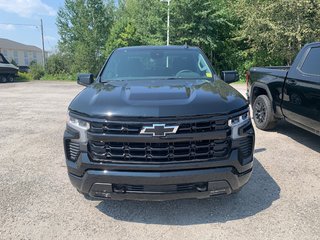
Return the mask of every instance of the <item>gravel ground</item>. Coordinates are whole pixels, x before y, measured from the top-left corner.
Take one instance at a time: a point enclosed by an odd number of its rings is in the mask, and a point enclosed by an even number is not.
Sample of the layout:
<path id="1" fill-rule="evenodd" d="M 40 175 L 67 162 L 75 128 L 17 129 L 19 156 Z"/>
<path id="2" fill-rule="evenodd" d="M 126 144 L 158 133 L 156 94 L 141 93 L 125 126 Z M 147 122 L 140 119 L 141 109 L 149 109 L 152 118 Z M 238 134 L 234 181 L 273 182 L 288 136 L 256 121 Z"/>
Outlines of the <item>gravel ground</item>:
<path id="1" fill-rule="evenodd" d="M 320 162 L 320 138 L 312 134 L 284 122 L 280 123 L 275 131 L 267 132 L 256 130 L 255 166 L 253 175 L 250 181 L 239 194 L 230 196 L 201 200 L 184 200 L 164 202 L 105 201 L 95 202 L 85 200 L 71 185 L 67 176 L 67 171 L 64 161 L 62 138 L 65 125 L 67 105 L 82 88 L 74 83 L 52 82 L 33 82 L 25 83 L 0 84 L 0 239 L 139 239 L 294 239 L 320 239 L 320 173 L 318 169 Z M 243 93 L 246 86 L 235 85 Z"/>

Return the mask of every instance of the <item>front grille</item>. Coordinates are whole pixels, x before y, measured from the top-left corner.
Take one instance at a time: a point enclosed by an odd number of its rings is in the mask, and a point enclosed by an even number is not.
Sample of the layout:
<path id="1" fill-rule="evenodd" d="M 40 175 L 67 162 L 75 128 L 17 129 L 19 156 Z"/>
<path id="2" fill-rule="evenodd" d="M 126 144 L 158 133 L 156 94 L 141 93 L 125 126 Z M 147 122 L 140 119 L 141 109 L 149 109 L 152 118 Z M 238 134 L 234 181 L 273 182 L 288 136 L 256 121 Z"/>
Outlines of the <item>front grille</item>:
<path id="1" fill-rule="evenodd" d="M 79 143 L 73 142 L 71 140 L 67 140 L 66 143 L 66 148 L 67 158 L 72 161 L 76 161 L 79 155 L 80 151 L 80 147 Z"/>
<path id="2" fill-rule="evenodd" d="M 231 131 L 227 121 L 227 116 L 221 116 L 217 117 L 200 117 L 180 119 L 142 119 L 145 121 L 129 120 L 117 120 L 101 122 L 91 122 L 90 125 L 89 133 L 92 134 L 88 144 L 89 155 L 92 161 L 99 162 L 139 163 L 162 163 L 192 161 L 199 161 L 215 159 L 219 159 L 227 157 L 230 151 L 230 139 Z M 171 126 L 179 126 L 176 134 L 172 134 L 170 141 L 165 141 L 165 138 L 159 138 L 142 135 L 139 133 L 143 127 L 162 123 Z M 216 137 L 211 133 L 220 133 Z M 187 138 L 183 141 L 181 138 Z"/>
<path id="3" fill-rule="evenodd" d="M 91 123 L 90 128 L 90 132 L 94 133 L 109 134 L 114 134 L 121 135 L 119 134 L 130 135 L 136 135 L 140 134 L 140 132 L 143 126 L 152 126 L 152 123 L 146 123 L 138 122 L 132 123 L 110 122 L 98 123 L 94 122 L 96 123 Z M 224 130 L 228 128 L 227 120 L 223 119 L 221 120 L 215 120 L 197 121 L 190 123 L 191 122 L 183 123 L 175 122 L 165 123 L 172 125 L 179 125 L 179 128 L 176 134 L 197 133 L 204 132 L 208 132 L 220 130 Z"/>
<path id="4" fill-rule="evenodd" d="M 249 157 L 252 153 L 253 147 L 253 138 L 251 137 L 247 137 L 242 139 L 241 138 L 240 144 L 240 148 L 239 148 L 242 160 L 244 158 L 245 158 Z"/>
<path id="5" fill-rule="evenodd" d="M 113 142 L 89 141 L 89 152 L 93 161 L 104 162 L 110 161 L 131 162 L 152 162 L 156 163 L 165 162 L 176 162 L 198 160 L 206 160 L 226 157 L 229 154 L 230 140 L 204 140 L 202 141 L 174 142 L 156 143 L 137 143 Z"/>

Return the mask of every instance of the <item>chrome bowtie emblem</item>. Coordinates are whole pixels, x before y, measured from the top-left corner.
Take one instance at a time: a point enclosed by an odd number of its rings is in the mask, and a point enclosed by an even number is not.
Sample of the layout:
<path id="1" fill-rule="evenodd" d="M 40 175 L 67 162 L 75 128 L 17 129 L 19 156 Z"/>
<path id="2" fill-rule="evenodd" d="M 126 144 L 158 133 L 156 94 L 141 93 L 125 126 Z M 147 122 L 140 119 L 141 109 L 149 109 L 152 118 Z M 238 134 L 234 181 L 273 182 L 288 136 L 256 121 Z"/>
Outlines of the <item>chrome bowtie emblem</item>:
<path id="1" fill-rule="evenodd" d="M 154 124 L 151 126 L 143 126 L 140 132 L 140 134 L 158 136 L 165 136 L 169 134 L 175 134 L 177 131 L 179 127 L 180 126 L 166 126 L 166 124 Z"/>

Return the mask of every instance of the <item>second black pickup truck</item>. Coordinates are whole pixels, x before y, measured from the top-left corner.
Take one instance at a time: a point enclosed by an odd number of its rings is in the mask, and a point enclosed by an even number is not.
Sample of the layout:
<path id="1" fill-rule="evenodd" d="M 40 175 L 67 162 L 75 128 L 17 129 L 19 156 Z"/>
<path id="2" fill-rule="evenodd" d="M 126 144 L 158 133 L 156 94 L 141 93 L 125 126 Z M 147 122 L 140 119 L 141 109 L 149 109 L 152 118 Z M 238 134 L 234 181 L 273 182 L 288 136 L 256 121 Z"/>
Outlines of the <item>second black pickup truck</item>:
<path id="1" fill-rule="evenodd" d="M 291 67 L 253 67 L 247 75 L 248 97 L 253 109 L 253 118 L 257 127 L 263 130 L 272 129 L 276 124 L 277 120 L 284 119 L 291 123 L 316 134 L 320 136 L 320 42 L 308 44 L 304 47 L 297 56 Z"/>
<path id="2" fill-rule="evenodd" d="M 181 198 L 204 198 L 239 191 L 251 176 L 253 163 L 254 133 L 248 109 L 248 104 L 244 97 L 227 83 L 238 80 L 238 74 L 234 71 L 223 72 L 221 80 L 214 71 L 206 57 L 199 48 L 184 46 L 147 46 L 143 47 L 130 47 L 114 50 L 94 82 L 92 74 L 79 74 L 78 83 L 88 86 L 69 105 L 69 118 L 64 137 L 64 143 L 69 176 L 73 185 L 83 194 L 95 198 L 154 200 L 167 200 Z"/>

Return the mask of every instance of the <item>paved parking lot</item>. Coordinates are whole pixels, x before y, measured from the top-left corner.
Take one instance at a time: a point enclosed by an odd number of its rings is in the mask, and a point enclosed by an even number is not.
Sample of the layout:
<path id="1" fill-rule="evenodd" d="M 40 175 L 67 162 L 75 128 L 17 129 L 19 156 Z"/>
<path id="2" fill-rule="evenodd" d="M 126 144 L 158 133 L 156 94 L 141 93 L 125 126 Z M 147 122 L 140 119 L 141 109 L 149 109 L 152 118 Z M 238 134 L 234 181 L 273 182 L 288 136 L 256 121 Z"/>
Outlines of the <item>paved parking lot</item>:
<path id="1" fill-rule="evenodd" d="M 309 239 L 320 239 L 320 138 L 312 134 L 284 122 L 280 123 L 276 130 L 269 132 L 256 131 L 255 166 L 252 179 L 239 194 L 230 196 L 201 200 L 184 200 L 164 202 L 153 202 L 113 201 L 93 202 L 85 200 L 71 185 L 67 176 L 62 143 L 62 138 L 65 125 L 67 105 L 82 88 L 74 83 L 33 81 L 26 83 L 0 84 L 0 239 L 145 239 Z M 240 91 L 244 92 L 245 86 L 235 85 Z"/>

